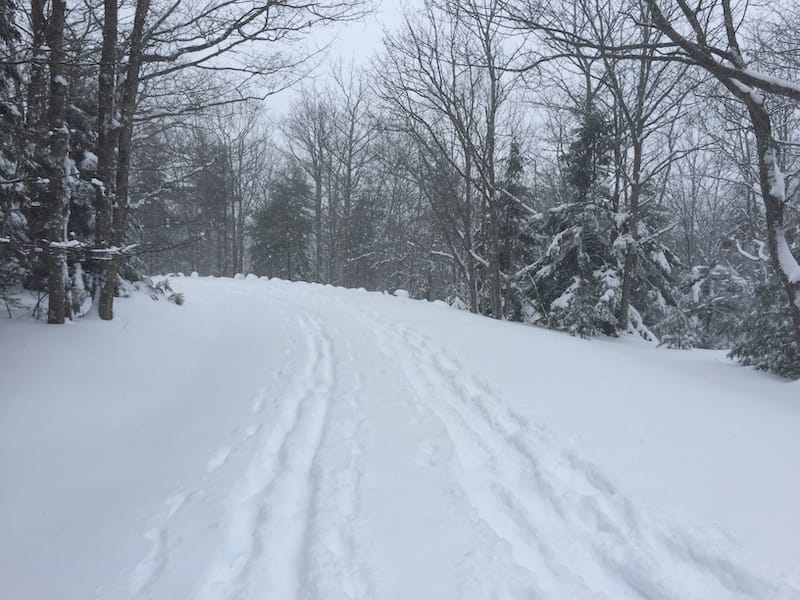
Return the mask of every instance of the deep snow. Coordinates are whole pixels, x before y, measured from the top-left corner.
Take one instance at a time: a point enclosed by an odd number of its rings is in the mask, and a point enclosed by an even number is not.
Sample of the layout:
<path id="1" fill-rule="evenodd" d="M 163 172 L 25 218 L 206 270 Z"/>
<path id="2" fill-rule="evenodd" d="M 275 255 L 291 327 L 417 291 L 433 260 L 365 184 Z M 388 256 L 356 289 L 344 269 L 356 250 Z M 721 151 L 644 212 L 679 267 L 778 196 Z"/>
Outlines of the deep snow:
<path id="1" fill-rule="evenodd" d="M 730 364 L 721 353 L 668 351 L 628 340 L 583 340 L 516 324 L 495 322 L 435 304 L 393 296 L 314 285 L 251 279 L 177 278 L 172 284 L 188 301 L 181 307 L 139 296 L 117 302 L 118 318 L 107 324 L 90 317 L 66 327 L 50 327 L 24 318 L 0 323 L 0 599 L 292 599 L 673 598 L 677 599 L 800 598 L 800 387 Z"/>

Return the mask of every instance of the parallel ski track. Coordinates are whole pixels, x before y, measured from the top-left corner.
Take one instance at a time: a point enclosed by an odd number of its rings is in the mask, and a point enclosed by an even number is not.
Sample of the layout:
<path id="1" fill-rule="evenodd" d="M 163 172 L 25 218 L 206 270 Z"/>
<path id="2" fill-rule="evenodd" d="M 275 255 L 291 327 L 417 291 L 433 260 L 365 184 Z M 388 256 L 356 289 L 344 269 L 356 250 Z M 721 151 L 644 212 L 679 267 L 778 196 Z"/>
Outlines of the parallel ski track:
<path id="1" fill-rule="evenodd" d="M 671 531 L 640 514 L 595 467 L 569 451 L 560 450 L 545 430 L 533 430 L 492 393 L 488 387 L 459 365 L 446 351 L 421 334 L 373 311 L 361 310 L 361 320 L 373 324 L 379 345 L 390 348 L 412 389 L 420 410 L 427 410 L 443 424 L 458 458 L 453 470 L 469 502 L 485 524 L 510 545 L 515 563 L 528 572 L 540 598 L 629 598 L 677 600 L 717 598 L 800 599 L 799 591 L 757 576 L 688 534 Z M 614 590 L 610 595 L 597 591 L 596 581 L 604 581 L 603 590 Z"/>
<path id="2" fill-rule="evenodd" d="M 276 425 L 256 451 L 252 462 L 235 492 L 227 524 L 229 531 L 228 539 L 220 560 L 210 573 L 198 596 L 202 600 L 261 597 L 290 599 L 298 597 L 313 491 L 312 474 L 325 428 L 330 401 L 335 383 L 331 343 L 318 320 L 302 316 L 297 319 L 308 350 L 309 358 L 282 403 L 283 408 Z"/>
<path id="3" fill-rule="evenodd" d="M 696 537 L 667 527 L 636 509 L 597 468 L 563 447 L 543 429 L 529 426 L 486 386 L 433 341 L 402 323 L 391 321 L 378 312 L 335 301 L 325 309 L 326 318 L 353 319 L 375 335 L 376 348 L 403 373 L 417 410 L 441 423 L 454 452 L 451 474 L 470 510 L 507 548 L 519 572 L 528 574 L 529 583 L 518 591 L 484 574 L 491 598 L 572 598 L 673 600 L 755 598 L 762 600 L 800 600 L 800 591 L 749 572 L 726 554 Z M 307 356 L 278 402 L 274 426 L 243 425 L 239 437 L 216 451 L 208 462 L 208 477 L 226 465 L 229 456 L 241 450 L 252 451 L 252 460 L 234 487 L 223 522 L 225 537 L 212 565 L 201 575 L 196 600 L 315 599 L 368 600 L 375 593 L 353 526 L 358 520 L 360 485 L 363 474 L 361 418 L 362 375 L 348 340 L 336 339 L 336 353 L 323 316 L 308 312 L 295 318 Z M 190 493 L 176 493 L 165 501 L 169 508 L 160 525 L 146 532 L 152 548 L 132 574 L 131 598 L 142 597 L 156 583 L 169 557 L 170 522 L 209 481 Z M 296 309 L 303 299 L 289 286 L 272 291 L 269 299 Z M 265 394 L 263 388 L 253 402 L 254 417 L 262 410 Z M 339 382 L 338 369 L 355 373 L 353 381 Z"/>

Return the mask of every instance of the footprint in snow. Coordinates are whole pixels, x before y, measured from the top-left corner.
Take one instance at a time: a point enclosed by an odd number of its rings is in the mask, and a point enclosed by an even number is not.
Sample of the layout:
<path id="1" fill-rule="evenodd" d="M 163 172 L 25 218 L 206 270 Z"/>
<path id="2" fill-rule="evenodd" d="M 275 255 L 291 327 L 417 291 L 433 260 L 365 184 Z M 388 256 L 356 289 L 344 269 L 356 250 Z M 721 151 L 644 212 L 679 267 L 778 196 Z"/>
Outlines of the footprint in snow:
<path id="1" fill-rule="evenodd" d="M 440 445 L 430 440 L 423 440 L 419 446 L 419 453 L 416 460 L 417 465 L 424 467 L 429 467 L 441 464 L 442 454 Z"/>
<path id="2" fill-rule="evenodd" d="M 216 471 L 225 464 L 231 453 L 231 447 L 227 446 L 218 449 L 209 460 L 207 467 L 209 473 Z"/>

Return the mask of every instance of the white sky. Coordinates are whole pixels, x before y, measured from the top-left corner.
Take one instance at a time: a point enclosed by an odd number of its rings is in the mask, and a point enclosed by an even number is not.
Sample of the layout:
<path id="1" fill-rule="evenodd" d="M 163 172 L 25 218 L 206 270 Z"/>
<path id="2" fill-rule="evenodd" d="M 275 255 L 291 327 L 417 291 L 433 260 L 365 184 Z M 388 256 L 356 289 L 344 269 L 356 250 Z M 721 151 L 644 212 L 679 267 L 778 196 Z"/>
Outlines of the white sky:
<path id="1" fill-rule="evenodd" d="M 312 43 L 323 45 L 330 41 L 331 45 L 321 65 L 313 75 L 322 84 L 329 76 L 330 66 L 341 61 L 347 63 L 352 59 L 358 66 L 367 66 L 374 55 L 381 47 L 381 40 L 384 28 L 392 30 L 398 27 L 402 21 L 403 8 L 421 6 L 424 0 L 376 0 L 377 10 L 359 22 L 337 24 L 319 33 Z M 275 117 L 279 117 L 286 111 L 295 93 L 292 89 L 266 99 L 266 105 Z"/>

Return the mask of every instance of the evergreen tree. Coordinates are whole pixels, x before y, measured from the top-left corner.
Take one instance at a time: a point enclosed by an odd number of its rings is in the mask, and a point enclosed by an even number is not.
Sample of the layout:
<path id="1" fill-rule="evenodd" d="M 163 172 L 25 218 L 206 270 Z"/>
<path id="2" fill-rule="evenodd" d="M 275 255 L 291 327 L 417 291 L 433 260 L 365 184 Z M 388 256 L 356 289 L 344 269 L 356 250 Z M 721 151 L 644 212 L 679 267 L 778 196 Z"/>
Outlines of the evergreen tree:
<path id="1" fill-rule="evenodd" d="M 5 298 L 7 289 L 20 284 L 25 276 L 28 268 L 28 256 L 23 245 L 29 242 L 27 222 L 23 211 L 27 191 L 19 172 L 23 122 L 18 91 L 21 82 L 15 59 L 19 34 L 15 22 L 16 7 L 12 0 L 0 0 L 0 293 Z"/>
<path id="2" fill-rule="evenodd" d="M 609 173 L 612 161 L 613 139 L 611 126 L 607 118 L 601 113 L 594 111 L 583 116 L 583 124 L 576 132 L 576 138 L 571 144 L 569 150 L 561 159 L 564 166 L 566 182 L 571 188 L 576 201 L 584 201 L 596 185 L 604 180 Z"/>
<path id="3" fill-rule="evenodd" d="M 532 202 L 530 191 L 524 183 L 524 160 L 519 142 L 515 138 L 510 145 L 503 178 L 498 187 L 499 233 L 500 242 L 499 257 L 500 268 L 507 282 L 504 292 L 504 305 L 507 318 L 518 321 L 522 319 L 524 296 L 521 292 L 517 276 L 520 266 L 532 262 L 536 251 L 536 241 L 529 233 L 530 214 L 528 210 Z"/>
<path id="4" fill-rule="evenodd" d="M 620 278 L 613 246 L 615 225 L 609 199 L 599 185 L 593 192 L 588 192 L 585 200 L 572 202 L 550 209 L 545 219 L 544 230 L 550 236 L 551 240 L 542 257 L 535 263 L 528 289 L 528 297 L 535 307 L 538 315 L 549 326 L 583 336 L 603 334 L 612 336 L 616 331 L 616 311 L 619 301 Z"/>
<path id="5" fill-rule="evenodd" d="M 737 342 L 732 349 L 729 356 L 744 365 L 753 366 L 759 370 L 771 372 L 792 379 L 800 379 L 800 351 L 792 334 L 791 321 L 792 317 L 783 300 L 780 281 L 773 276 L 764 283 L 757 287 L 752 308 L 747 317 L 738 322 Z"/>
<path id="6" fill-rule="evenodd" d="M 613 174 L 613 143 L 610 124 L 602 115 L 592 113 L 586 117 L 567 153 L 562 157 L 565 194 L 569 200 L 546 211 L 543 220 L 543 232 L 549 240 L 541 256 L 529 270 L 526 295 L 534 310 L 533 319 L 543 321 L 549 326 L 582 336 L 615 335 L 620 332 L 618 316 L 621 303 L 623 266 L 632 244 L 636 255 L 632 277 L 632 303 L 629 309 L 629 327 L 647 340 L 657 339 L 646 324 L 661 321 L 667 308 L 675 303 L 672 276 L 678 258 L 660 241 L 658 232 L 666 223 L 665 210 L 652 200 L 652 190 L 642 189 L 643 206 L 638 219 L 636 240 L 626 233 L 625 223 L 626 215 L 619 212 L 608 183 Z"/>
<path id="7" fill-rule="evenodd" d="M 604 182 L 608 174 L 612 147 L 609 124 L 600 114 L 586 115 L 583 126 L 576 130 L 576 138 L 562 159 L 567 202 L 549 209 L 545 213 L 542 231 L 549 240 L 541 257 L 531 266 L 526 294 L 534 309 L 533 320 L 541 320 L 549 326 L 583 336 L 602 334 L 611 335 L 616 332 L 616 311 L 619 301 L 620 276 L 614 242 L 617 229 L 609 191 Z"/>
<path id="8" fill-rule="evenodd" d="M 731 336 L 733 343 L 730 356 L 745 365 L 792 379 L 800 379 L 800 350 L 792 333 L 792 315 L 783 298 L 781 282 L 766 261 L 747 260 L 751 271 L 746 281 L 749 285 L 746 293 L 732 299 L 738 305 L 731 319 Z M 795 213 L 786 227 L 786 238 L 793 252 L 800 250 L 800 224 Z"/>
<path id="9" fill-rule="evenodd" d="M 310 270 L 309 242 L 312 230 L 312 222 L 310 206 L 311 198 L 311 189 L 302 171 L 296 166 L 292 165 L 272 183 L 268 199 L 256 210 L 250 232 L 252 243 L 250 247 L 252 265 L 256 273 L 291 280 L 300 280 L 309 276 Z"/>

